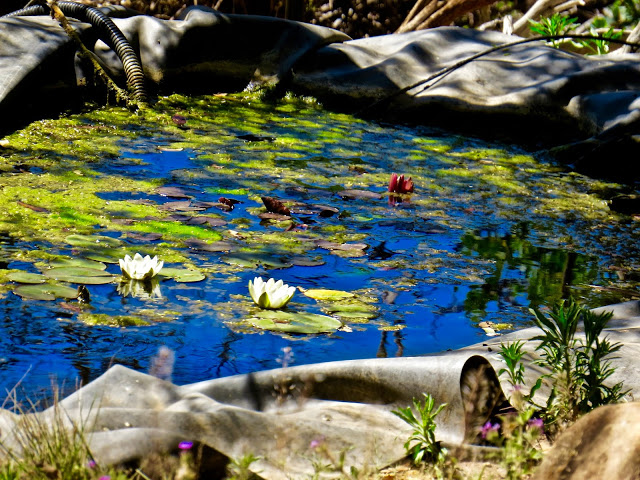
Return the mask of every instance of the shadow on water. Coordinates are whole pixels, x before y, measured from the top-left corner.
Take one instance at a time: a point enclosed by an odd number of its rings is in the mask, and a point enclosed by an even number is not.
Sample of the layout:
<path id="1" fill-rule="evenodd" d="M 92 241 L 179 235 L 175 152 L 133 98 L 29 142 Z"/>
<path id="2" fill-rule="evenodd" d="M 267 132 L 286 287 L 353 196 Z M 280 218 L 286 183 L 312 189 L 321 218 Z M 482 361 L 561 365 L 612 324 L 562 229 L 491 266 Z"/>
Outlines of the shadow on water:
<path id="1" fill-rule="evenodd" d="M 284 347 L 293 347 L 295 364 L 359 358 L 418 355 L 462 347 L 487 338 L 478 323 L 489 322 L 502 333 L 530 324 L 528 308 L 574 295 L 593 307 L 636 297 L 638 255 L 635 223 L 613 214 L 595 192 L 618 188 L 537 161 L 515 148 L 414 129 L 380 125 L 329 112 L 298 98 L 268 105 L 253 97 L 171 97 L 137 116 L 119 109 L 106 109 L 60 120 L 40 122 L 10 137 L 0 177 L 0 205 L 5 210 L 0 241 L 0 315 L 0 384 L 7 390 L 20 381 L 30 390 L 48 389 L 52 378 L 71 387 L 94 379 L 116 362 L 145 372 L 159 346 L 166 345 L 176 353 L 172 380 L 179 384 L 276 367 Z M 286 311 L 329 315 L 340 319 L 345 327 L 328 334 L 300 335 L 262 331 L 246 320 L 258 312 L 248 297 L 247 282 L 255 276 L 274 277 L 304 289 L 332 289 L 349 293 L 349 303 L 316 300 L 297 292 Z M 13 294 L 20 285 L 11 272 L 45 273 L 62 258 L 99 260 L 114 282 L 86 285 L 92 301 L 84 305 L 73 299 L 36 300 Z M 117 258 L 138 252 L 162 256 L 168 268 L 188 268 L 203 274 L 204 280 L 184 281 L 166 277 L 146 291 L 120 287 Z M 417 187 L 412 194 L 389 197 L 385 189 L 392 171 L 412 177 Z M 288 217 L 267 216 L 261 196 L 277 197 L 292 210 Z M 114 245 L 97 250 L 84 242 L 86 235 Z M 170 121 L 175 112 L 187 117 L 186 128 L 179 128 Z"/>

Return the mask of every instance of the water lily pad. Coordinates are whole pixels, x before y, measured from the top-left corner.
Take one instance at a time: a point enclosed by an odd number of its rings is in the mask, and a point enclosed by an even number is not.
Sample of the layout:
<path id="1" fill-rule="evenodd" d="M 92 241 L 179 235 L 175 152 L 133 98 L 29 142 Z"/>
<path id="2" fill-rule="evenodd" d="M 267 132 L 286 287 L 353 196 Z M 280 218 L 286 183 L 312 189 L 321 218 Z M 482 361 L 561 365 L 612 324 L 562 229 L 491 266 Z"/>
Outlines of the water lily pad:
<path id="1" fill-rule="evenodd" d="M 235 253 L 221 257 L 221 260 L 232 265 L 239 265 L 245 267 L 254 268 L 260 265 L 264 266 L 266 268 L 271 268 L 275 269 L 288 268 L 292 266 L 292 263 L 287 262 L 277 258 L 269 254 Z"/>
<path id="2" fill-rule="evenodd" d="M 306 266 L 311 267 L 324 265 L 326 262 L 320 258 L 311 258 L 300 256 L 290 258 L 291 263 L 296 266 Z"/>
<path id="3" fill-rule="evenodd" d="M 323 308 L 326 312 L 334 314 L 343 319 L 355 320 L 360 319 L 366 320 L 374 318 L 378 316 L 378 310 L 376 306 L 359 301 L 347 303 L 330 303 L 324 306 Z"/>
<path id="4" fill-rule="evenodd" d="M 92 276 L 99 277 L 114 276 L 102 269 L 78 266 L 71 266 L 69 267 L 61 267 L 48 269 L 43 272 L 44 275 L 50 278 L 58 278 L 58 276 Z"/>
<path id="5" fill-rule="evenodd" d="M 354 297 L 354 294 L 349 292 L 336 290 L 324 289 L 311 289 L 305 290 L 301 289 L 302 293 L 306 296 L 317 300 L 328 301 L 337 301 L 346 299 Z"/>
<path id="6" fill-rule="evenodd" d="M 116 327 L 139 326 L 145 326 L 150 325 L 150 322 L 137 316 L 129 315 L 116 315 L 114 316 L 105 314 L 87 313 L 82 313 L 78 315 L 78 320 L 88 325 L 103 325 Z"/>
<path id="7" fill-rule="evenodd" d="M 159 275 L 161 277 L 173 278 L 176 282 L 185 283 L 189 283 L 198 282 L 203 280 L 207 277 L 202 272 L 195 270 L 188 269 L 172 268 L 168 267 L 162 269 Z"/>
<path id="8" fill-rule="evenodd" d="M 19 271 L 8 273 L 7 278 L 10 280 L 18 283 L 29 284 L 38 284 L 45 283 L 47 279 L 43 275 L 34 273 Z"/>
<path id="9" fill-rule="evenodd" d="M 376 192 L 366 190 L 356 189 L 347 189 L 339 192 L 338 191 L 338 195 L 346 199 L 370 199 L 374 200 L 381 199 L 382 195 Z"/>
<path id="10" fill-rule="evenodd" d="M 262 311 L 257 316 L 247 320 L 256 327 L 264 330 L 293 333 L 307 334 L 326 333 L 333 332 L 342 326 L 342 322 L 332 317 L 317 314 L 301 312 L 287 312 L 286 311 Z"/>
<path id="11" fill-rule="evenodd" d="M 184 242 L 186 245 L 194 249 L 202 251 L 215 252 L 228 252 L 233 250 L 234 246 L 232 243 L 224 241 L 219 241 L 207 242 L 197 239 L 190 239 Z"/>
<path id="12" fill-rule="evenodd" d="M 41 300 L 50 301 L 60 298 L 72 299 L 77 298 L 78 294 L 77 289 L 66 286 L 55 284 L 38 284 L 36 285 L 23 285 L 18 287 L 13 290 L 14 293 L 25 299 Z"/>
<path id="13" fill-rule="evenodd" d="M 93 268 L 79 267 L 61 267 L 47 270 L 43 272 L 46 277 L 65 282 L 81 284 L 90 284 L 94 285 L 111 283 L 114 280 L 115 276 L 105 271 Z"/>
<path id="14" fill-rule="evenodd" d="M 99 251 L 89 252 L 84 253 L 84 256 L 88 259 L 100 262 L 112 264 L 119 264 L 119 259 L 123 257 L 122 251 L 117 249 L 103 249 Z"/>
<path id="15" fill-rule="evenodd" d="M 102 262 L 97 261 L 84 258 L 60 258 L 52 261 L 48 264 L 53 268 L 72 267 L 81 267 L 93 269 L 104 270 L 106 269 L 106 264 Z"/>
<path id="16" fill-rule="evenodd" d="M 121 245 L 122 241 L 118 239 L 102 235 L 70 235 L 64 240 L 69 244 L 78 247 L 100 247 L 98 248 L 116 247 Z"/>

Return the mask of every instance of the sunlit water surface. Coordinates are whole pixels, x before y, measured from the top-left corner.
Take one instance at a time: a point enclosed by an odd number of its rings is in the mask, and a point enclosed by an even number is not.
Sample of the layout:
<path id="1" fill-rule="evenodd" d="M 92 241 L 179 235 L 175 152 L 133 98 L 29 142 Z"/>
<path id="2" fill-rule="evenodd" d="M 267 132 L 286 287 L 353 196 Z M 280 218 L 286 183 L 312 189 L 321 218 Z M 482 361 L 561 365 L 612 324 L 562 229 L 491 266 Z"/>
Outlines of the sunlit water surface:
<path id="1" fill-rule="evenodd" d="M 529 308 L 572 295 L 593 307 L 635 298 L 638 278 L 637 226 L 632 219 L 611 214 L 600 194 L 617 186 L 585 178 L 528 156 L 513 147 L 489 144 L 425 130 L 368 123 L 345 115 L 330 114 L 298 100 L 273 105 L 210 99 L 188 104 L 176 98 L 163 103 L 158 126 L 123 123 L 127 135 L 116 142 L 120 153 L 91 166 L 101 175 L 150 180 L 186 191 L 191 202 L 217 202 L 221 196 L 240 201 L 232 211 L 222 211 L 219 205 L 192 210 L 169 207 L 167 215 L 207 216 L 223 220 L 222 225 L 198 227 L 219 232 L 232 251 L 211 252 L 175 241 L 173 247 L 206 273 L 206 279 L 196 283 L 160 282 L 161 298 L 122 297 L 115 284 L 89 286 L 91 312 L 112 315 L 138 315 L 141 310 L 158 311 L 158 319 L 145 326 L 115 327 L 82 323 L 70 302 L 25 300 L 11 292 L 12 282 L 0 300 L 0 384 L 5 391 L 19 383 L 28 392 L 46 391 L 52 382 L 70 387 L 93 380 L 115 362 L 146 372 L 160 345 L 176 352 L 172 380 L 181 384 L 278 367 L 284 346 L 293 348 L 293 365 L 348 359 L 420 355 L 466 346 L 488 338 L 478 323 L 490 322 L 502 333 L 530 324 Z M 373 318 L 341 318 L 346 327 L 332 334 L 290 335 L 259 330 L 243 321 L 255 310 L 247 293 L 247 281 L 256 276 L 280 278 L 294 287 L 343 290 L 373 307 Z M 20 260 L 19 253 L 36 248 L 67 256 L 83 255 L 68 245 L 26 242 L 12 235 L 2 240 L 4 268 L 36 272 L 33 262 Z M 91 226 L 95 233 L 123 240 L 122 254 L 153 250 L 165 239 L 145 240 L 118 229 L 118 222 Z M 156 193 L 114 190 L 95 193 L 104 202 L 144 202 L 154 206 L 185 200 Z M 265 211 L 260 196 L 276 197 L 293 208 L 292 223 L 258 218 Z M 390 198 L 385 189 L 392 171 L 412 177 L 416 188 L 412 195 Z M 326 305 L 297 292 L 288 310 L 330 314 Z M 331 250 L 317 246 L 319 239 L 342 244 L 366 243 L 367 249 Z M 74 120 L 89 126 L 110 124 L 96 112 Z M 338 209 L 334 215 L 320 215 L 308 206 L 320 204 Z M 187 117 L 186 130 L 171 124 L 172 112 Z M 381 195 L 344 195 L 344 189 L 356 189 Z M 119 266 L 110 262 L 106 270 L 119 275 Z M 246 262 L 233 262 L 238 253 Z"/>

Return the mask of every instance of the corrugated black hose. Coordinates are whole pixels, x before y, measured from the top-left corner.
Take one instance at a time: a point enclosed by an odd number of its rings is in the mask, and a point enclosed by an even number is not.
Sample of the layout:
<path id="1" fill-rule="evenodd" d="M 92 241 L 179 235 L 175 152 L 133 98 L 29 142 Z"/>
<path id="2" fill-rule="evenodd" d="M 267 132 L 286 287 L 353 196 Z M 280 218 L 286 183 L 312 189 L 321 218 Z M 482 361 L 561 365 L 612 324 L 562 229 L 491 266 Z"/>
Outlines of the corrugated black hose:
<path id="1" fill-rule="evenodd" d="M 147 98 L 144 82 L 144 75 L 141 64 L 136 53 L 122 32 L 109 17 L 97 9 L 89 6 L 68 1 L 60 1 L 56 4 L 65 15 L 90 24 L 97 29 L 99 38 L 115 51 L 122 62 L 128 85 L 131 90 L 134 99 L 144 102 Z M 51 11 L 49 5 L 32 5 L 10 13 L 3 17 L 49 15 Z"/>

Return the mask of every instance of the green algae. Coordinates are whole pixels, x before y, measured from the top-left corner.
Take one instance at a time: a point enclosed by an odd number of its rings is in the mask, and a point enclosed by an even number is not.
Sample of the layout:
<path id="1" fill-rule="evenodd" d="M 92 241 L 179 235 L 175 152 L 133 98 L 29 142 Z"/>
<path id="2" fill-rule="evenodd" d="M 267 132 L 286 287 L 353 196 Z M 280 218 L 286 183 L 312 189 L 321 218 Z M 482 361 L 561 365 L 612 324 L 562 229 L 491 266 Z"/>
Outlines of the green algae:
<path id="1" fill-rule="evenodd" d="M 289 96 L 277 102 L 263 101 L 257 93 L 192 98 L 177 94 L 161 99 L 153 106 L 134 113 L 122 108 L 103 108 L 76 116 L 38 122 L 7 137 L 8 147 L 1 151 L 0 200 L 0 230 L 34 248 L 11 258 L 61 268 L 57 261 L 69 260 L 69 247 L 75 256 L 114 264 L 127 253 L 150 253 L 194 273 L 165 276 L 164 288 L 187 279 L 207 285 L 203 279 L 235 283 L 246 270 L 291 268 L 295 258 L 315 257 L 315 265 L 323 265 L 325 255 L 344 257 L 355 269 L 408 270 L 439 277 L 378 279 L 371 282 L 381 287 L 408 291 L 420 283 L 483 284 L 495 266 L 473 256 L 490 248 L 480 242 L 463 242 L 470 259 L 422 242 L 388 260 L 368 259 L 370 248 L 348 248 L 352 243 L 371 247 L 369 230 L 392 217 L 391 228 L 402 230 L 403 218 L 411 222 L 406 234 L 438 235 L 441 230 L 475 231 L 487 216 L 506 225 L 505 231 L 521 223 L 524 214 L 539 226 L 537 241 L 560 248 L 573 248 L 594 254 L 604 242 L 612 246 L 614 234 L 607 226 L 620 218 L 609 211 L 606 201 L 593 192 L 619 187 L 567 172 L 512 149 L 491 147 L 456 136 L 432 138 L 418 135 L 412 129 L 383 127 L 343 114 L 322 111 L 315 101 Z M 221 195 L 241 201 L 234 211 L 216 214 L 229 223 L 221 228 L 187 224 L 195 214 L 179 218 L 162 206 L 170 200 L 158 198 L 157 188 L 173 182 L 194 188 L 193 196 L 216 202 Z M 256 216 L 265 211 L 259 197 L 271 193 L 288 202 L 297 204 L 313 213 L 293 214 L 290 220 L 261 220 Z M 377 319 L 379 311 L 356 303 L 337 310 L 319 304 L 321 310 L 358 323 Z M 157 171 L 150 154 L 162 155 L 170 150 L 181 150 L 193 165 Z M 392 171 L 412 177 L 416 185 L 415 193 L 396 197 L 385 193 Z M 324 203 L 340 212 L 326 218 L 306 208 L 306 203 Z M 336 194 L 346 188 L 372 192 L 371 197 L 344 198 Z M 170 119 L 175 112 L 187 117 L 186 129 L 179 129 Z M 205 247 L 221 241 L 230 244 L 229 253 Z M 161 235 L 155 240 L 135 244 L 140 234 Z M 490 262 L 508 262 L 503 251 L 490 257 Z M 553 278 L 554 289 L 543 292 L 552 297 L 563 287 Z M 126 325 L 126 315 L 107 324 Z M 103 246 L 94 241 L 99 235 L 110 239 Z M 88 242 L 69 243 L 69 238 L 89 238 Z M 246 318 L 248 313 L 239 308 L 232 314 Z M 584 232 L 581 243 L 576 244 L 577 230 Z M 342 246 L 327 249 L 325 241 Z M 380 328 L 391 328 L 380 318 Z M 96 316 L 86 322 L 100 324 Z"/>

